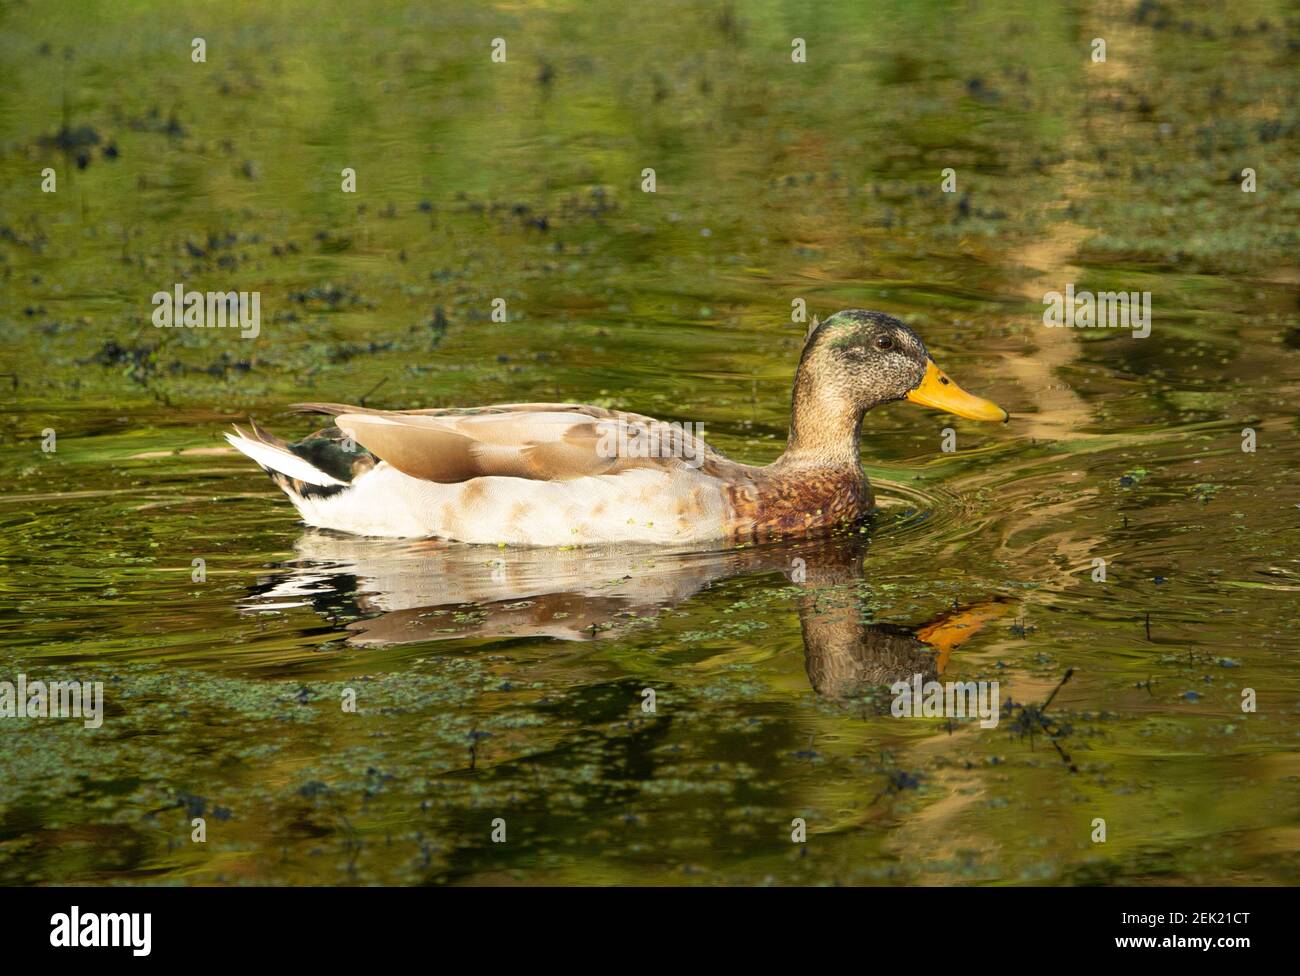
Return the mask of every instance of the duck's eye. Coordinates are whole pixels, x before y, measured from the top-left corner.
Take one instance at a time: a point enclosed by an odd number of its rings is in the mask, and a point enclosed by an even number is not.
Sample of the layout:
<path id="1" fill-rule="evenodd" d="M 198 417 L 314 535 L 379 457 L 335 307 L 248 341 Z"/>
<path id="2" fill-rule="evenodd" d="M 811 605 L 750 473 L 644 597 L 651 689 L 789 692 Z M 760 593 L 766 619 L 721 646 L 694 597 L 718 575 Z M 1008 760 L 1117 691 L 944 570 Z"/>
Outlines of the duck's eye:
<path id="1" fill-rule="evenodd" d="M 894 340 L 888 336 L 880 336 L 876 338 L 875 343 L 876 348 L 882 351 L 888 351 L 894 347 Z"/>

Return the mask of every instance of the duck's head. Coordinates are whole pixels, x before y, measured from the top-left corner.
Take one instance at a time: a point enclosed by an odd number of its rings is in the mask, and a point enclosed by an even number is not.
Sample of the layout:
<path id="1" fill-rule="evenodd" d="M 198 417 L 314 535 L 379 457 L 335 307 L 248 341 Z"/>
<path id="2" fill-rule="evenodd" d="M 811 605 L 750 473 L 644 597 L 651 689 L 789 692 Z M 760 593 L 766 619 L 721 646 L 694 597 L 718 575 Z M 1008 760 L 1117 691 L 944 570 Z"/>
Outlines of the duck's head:
<path id="1" fill-rule="evenodd" d="M 831 397 L 852 403 L 859 414 L 878 405 L 902 399 L 943 410 L 963 418 L 987 421 L 1007 421 L 1008 413 L 990 401 L 965 392 L 943 373 L 929 356 L 921 338 L 899 320 L 881 312 L 854 309 L 837 312 L 815 328 L 806 340 L 796 385 L 807 384 L 803 392 L 811 397 Z"/>

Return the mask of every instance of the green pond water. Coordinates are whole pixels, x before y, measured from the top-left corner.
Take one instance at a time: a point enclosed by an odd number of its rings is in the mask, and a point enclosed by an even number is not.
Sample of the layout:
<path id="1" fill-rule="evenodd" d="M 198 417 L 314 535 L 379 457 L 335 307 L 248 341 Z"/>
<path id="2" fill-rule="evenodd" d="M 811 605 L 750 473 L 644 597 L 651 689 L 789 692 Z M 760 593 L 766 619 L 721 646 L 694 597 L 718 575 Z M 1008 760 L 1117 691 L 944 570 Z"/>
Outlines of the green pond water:
<path id="1" fill-rule="evenodd" d="M 1075 884 L 1300 882 L 1300 561 L 1300 286 L 1297 168 L 1300 21 L 1289 3 L 971 3 L 142 3 L 6 3 L 0 15 L 0 679 L 104 681 L 105 721 L 0 718 L 0 881 L 9 884 L 484 883 Z M 304 399 L 409 407 L 572 399 L 698 423 L 729 456 L 764 463 L 780 453 L 804 326 L 791 320 L 796 298 L 821 317 L 846 306 L 884 310 L 909 322 L 955 381 L 1011 411 L 1008 425 L 979 425 L 899 402 L 869 414 L 861 446 L 882 510 L 861 532 L 758 548 L 537 550 L 351 538 L 307 529 L 271 482 L 220 438 L 248 416 L 287 436 L 320 426 L 286 408 Z M 941 664 L 943 680 L 999 681 L 1001 723 L 891 716 L 888 682 Z M 261 333 L 153 328 L 151 295 L 175 286 L 260 292 Z M 1152 332 L 1045 328 L 1043 294 L 1075 288 L 1151 292 Z"/>

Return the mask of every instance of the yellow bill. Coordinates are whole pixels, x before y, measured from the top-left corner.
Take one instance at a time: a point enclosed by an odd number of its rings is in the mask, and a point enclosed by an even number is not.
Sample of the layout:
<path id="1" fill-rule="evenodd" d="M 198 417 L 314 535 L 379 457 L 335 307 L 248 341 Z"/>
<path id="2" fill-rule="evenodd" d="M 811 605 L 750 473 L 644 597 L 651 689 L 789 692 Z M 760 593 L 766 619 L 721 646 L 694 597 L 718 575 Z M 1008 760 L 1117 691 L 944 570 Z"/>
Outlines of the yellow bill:
<path id="1" fill-rule="evenodd" d="M 919 386 L 906 395 L 906 399 L 912 402 L 942 410 L 967 419 L 1005 422 L 1008 418 L 1007 412 L 990 401 L 965 392 L 944 374 L 931 359 L 927 359 L 926 372 Z"/>

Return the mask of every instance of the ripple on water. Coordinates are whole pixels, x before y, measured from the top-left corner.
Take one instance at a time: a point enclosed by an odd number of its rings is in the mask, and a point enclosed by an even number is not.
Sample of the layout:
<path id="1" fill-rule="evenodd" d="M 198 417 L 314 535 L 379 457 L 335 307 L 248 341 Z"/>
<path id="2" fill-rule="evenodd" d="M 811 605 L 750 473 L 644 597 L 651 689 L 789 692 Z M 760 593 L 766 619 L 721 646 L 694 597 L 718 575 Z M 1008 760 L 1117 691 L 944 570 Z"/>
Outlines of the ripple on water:
<path id="1" fill-rule="evenodd" d="M 892 545 L 904 544 L 923 537 L 927 545 L 959 535 L 964 529 L 974 504 L 970 498 L 940 486 L 925 486 L 884 479 L 872 479 L 878 511 L 872 522 L 871 535 L 874 540 L 889 539 Z"/>

